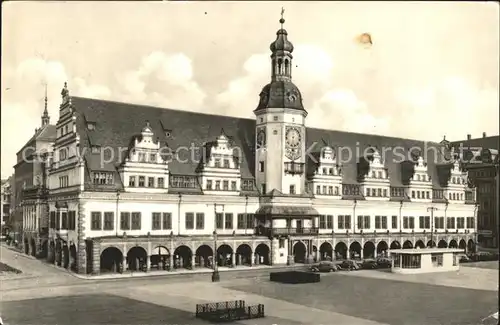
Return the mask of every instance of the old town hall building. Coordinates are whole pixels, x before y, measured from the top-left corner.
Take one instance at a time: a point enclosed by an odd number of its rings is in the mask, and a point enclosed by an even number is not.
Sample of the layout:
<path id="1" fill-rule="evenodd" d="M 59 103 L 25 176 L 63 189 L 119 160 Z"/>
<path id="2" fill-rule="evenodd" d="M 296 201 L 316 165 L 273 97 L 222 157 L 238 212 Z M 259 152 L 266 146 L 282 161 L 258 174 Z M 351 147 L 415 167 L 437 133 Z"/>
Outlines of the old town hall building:
<path id="1" fill-rule="evenodd" d="M 81 273 L 98 274 L 105 271 L 150 270 L 213 267 L 214 255 L 219 266 L 300 263 L 326 258 L 375 257 L 392 248 L 440 246 L 474 250 L 476 228 L 474 190 L 468 187 L 467 175 L 447 143 L 425 143 L 412 140 L 311 128 L 304 126 L 308 115 L 299 89 L 293 82 L 293 44 L 288 40 L 283 18 L 275 40 L 271 45 L 271 81 L 263 87 L 254 112 L 255 120 L 76 97 L 71 97 L 67 85 L 63 89 L 55 143 L 48 167 L 48 240 L 45 244 L 49 261 Z"/>

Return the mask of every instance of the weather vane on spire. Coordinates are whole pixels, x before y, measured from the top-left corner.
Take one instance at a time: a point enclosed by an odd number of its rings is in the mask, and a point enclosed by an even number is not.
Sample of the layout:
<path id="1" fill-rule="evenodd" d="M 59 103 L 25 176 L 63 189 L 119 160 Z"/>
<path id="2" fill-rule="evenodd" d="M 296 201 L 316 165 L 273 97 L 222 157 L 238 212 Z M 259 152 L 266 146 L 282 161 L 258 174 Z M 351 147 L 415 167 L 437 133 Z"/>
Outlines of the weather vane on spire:
<path id="1" fill-rule="evenodd" d="M 283 6 L 281 9 L 281 18 L 280 20 L 281 28 L 283 28 L 283 25 L 285 21 L 284 16 L 284 14 L 285 10 Z"/>

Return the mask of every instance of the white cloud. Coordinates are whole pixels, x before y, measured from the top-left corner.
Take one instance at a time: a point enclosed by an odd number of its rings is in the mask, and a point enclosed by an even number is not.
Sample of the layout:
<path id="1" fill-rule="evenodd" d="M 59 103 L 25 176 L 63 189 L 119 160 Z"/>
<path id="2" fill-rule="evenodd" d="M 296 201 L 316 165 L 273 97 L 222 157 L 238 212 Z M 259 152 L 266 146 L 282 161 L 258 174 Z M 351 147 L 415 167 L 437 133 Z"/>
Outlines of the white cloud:
<path id="1" fill-rule="evenodd" d="M 382 133 L 388 131 L 388 118 L 376 118 L 370 114 L 366 103 L 360 100 L 352 89 L 338 88 L 336 79 L 346 67 L 335 69 L 339 62 L 335 62 L 333 57 L 317 46 L 309 44 L 297 44 L 293 53 L 294 59 L 292 70 L 292 78 L 301 91 L 303 98 L 304 106 L 309 113 L 307 120 L 307 125 L 316 127 L 373 133 Z M 270 81 L 271 64 L 269 54 L 254 54 L 244 64 L 244 75 L 231 81 L 224 92 L 220 93 L 216 98 L 216 103 L 224 107 L 226 114 L 247 117 L 251 117 L 252 111 L 258 103 L 258 96 L 263 86 Z M 358 73 L 362 73 L 363 69 L 357 68 Z M 357 50 L 354 46 L 349 51 Z"/>
<path id="2" fill-rule="evenodd" d="M 193 78 L 193 69 L 191 60 L 185 55 L 180 53 L 170 55 L 156 51 L 142 58 L 138 68 L 121 74 L 117 83 L 112 83 L 110 88 L 104 85 L 95 83 L 80 77 L 70 77 L 62 62 L 45 60 L 40 58 L 31 58 L 21 62 L 16 68 L 2 70 L 2 82 L 5 86 L 2 90 L 2 159 L 2 178 L 10 175 L 16 158 L 15 154 L 34 133 L 35 128 L 40 127 L 42 114 L 44 107 L 44 89 L 47 84 L 48 102 L 48 108 L 52 123 L 56 122 L 59 114 L 60 94 L 64 82 L 68 82 L 70 95 L 101 99 L 110 99 L 120 101 L 196 110 L 201 110 L 206 95 Z M 5 123 L 5 121 L 24 121 L 21 123 Z"/>
<path id="3" fill-rule="evenodd" d="M 137 103 L 192 110 L 200 110 L 206 97 L 205 93 L 193 78 L 193 69 L 191 59 L 182 53 L 178 53 L 169 55 L 159 51 L 155 51 L 144 57 L 142 59 L 138 68 L 121 74 L 118 76 L 122 89 L 119 96 L 121 100 L 135 102 Z"/>

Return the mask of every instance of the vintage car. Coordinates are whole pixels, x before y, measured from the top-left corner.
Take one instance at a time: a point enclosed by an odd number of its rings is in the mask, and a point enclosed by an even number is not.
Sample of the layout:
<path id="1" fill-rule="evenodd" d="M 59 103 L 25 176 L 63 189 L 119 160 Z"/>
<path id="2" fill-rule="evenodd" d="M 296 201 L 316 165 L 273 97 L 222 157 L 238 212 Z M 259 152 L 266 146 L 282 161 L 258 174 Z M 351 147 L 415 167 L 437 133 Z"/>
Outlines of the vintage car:
<path id="1" fill-rule="evenodd" d="M 322 261 L 318 263 L 313 265 L 310 267 L 310 271 L 315 272 L 334 272 L 339 270 L 339 267 L 334 263 L 330 261 Z"/>
<path id="2" fill-rule="evenodd" d="M 358 261 L 350 260 L 345 260 L 341 262 L 337 265 L 340 267 L 340 270 L 349 270 L 347 271 L 357 270 L 361 269 L 360 263 L 356 262 Z"/>
<path id="3" fill-rule="evenodd" d="M 378 258 L 376 262 L 377 263 L 377 267 L 381 269 L 385 269 L 393 267 L 392 266 L 392 260 L 388 258 Z"/>
<path id="4" fill-rule="evenodd" d="M 371 260 L 364 260 L 361 264 L 361 268 L 364 269 L 377 269 L 378 267 L 378 262 L 375 260 L 369 259 Z"/>

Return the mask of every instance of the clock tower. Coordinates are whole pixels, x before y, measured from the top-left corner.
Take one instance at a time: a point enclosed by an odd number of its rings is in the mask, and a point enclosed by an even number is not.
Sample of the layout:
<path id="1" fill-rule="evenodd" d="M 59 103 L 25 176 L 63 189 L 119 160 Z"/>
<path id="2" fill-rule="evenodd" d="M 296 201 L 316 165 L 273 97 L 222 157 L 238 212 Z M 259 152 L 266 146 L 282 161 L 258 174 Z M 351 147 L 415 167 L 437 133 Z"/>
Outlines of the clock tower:
<path id="1" fill-rule="evenodd" d="M 282 27 L 285 21 L 282 16 L 280 20 L 281 27 L 277 32 L 276 40 L 270 45 L 271 55 L 271 82 L 264 86 L 260 94 L 260 101 L 254 112 L 256 116 L 256 182 L 262 194 L 276 189 L 285 194 L 301 194 L 305 192 L 305 163 L 306 159 L 305 130 L 305 119 L 307 115 L 302 103 L 302 97 L 298 88 L 292 81 L 292 59 L 293 45 L 287 38 L 287 31 Z"/>

